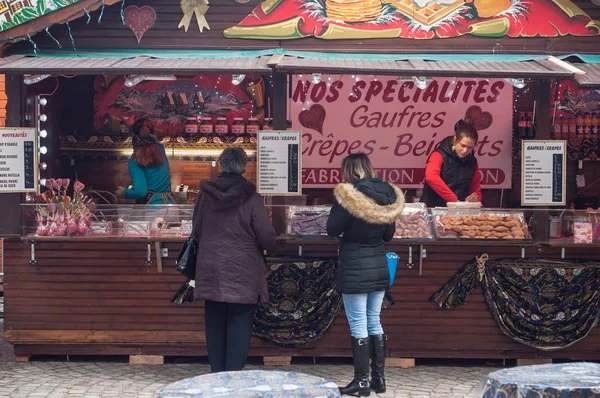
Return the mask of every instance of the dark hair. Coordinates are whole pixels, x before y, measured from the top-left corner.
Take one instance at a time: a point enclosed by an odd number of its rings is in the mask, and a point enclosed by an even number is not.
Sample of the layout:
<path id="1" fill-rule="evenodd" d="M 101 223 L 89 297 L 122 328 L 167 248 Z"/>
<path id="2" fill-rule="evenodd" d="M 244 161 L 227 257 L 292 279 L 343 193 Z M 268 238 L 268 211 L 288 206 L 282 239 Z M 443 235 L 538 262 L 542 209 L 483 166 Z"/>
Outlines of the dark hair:
<path id="1" fill-rule="evenodd" d="M 153 135 L 154 133 L 154 125 L 150 119 L 146 118 L 141 118 L 136 121 L 133 125 L 131 129 L 131 133 L 141 138 L 145 138 L 149 135 Z M 149 134 L 143 134 L 142 136 L 141 127 L 145 127 L 149 130 Z"/>
<path id="2" fill-rule="evenodd" d="M 165 155 L 158 145 L 156 140 L 153 136 L 154 130 L 154 125 L 150 119 L 146 118 L 141 118 L 134 123 L 131 129 L 134 149 L 132 156 L 133 160 L 139 165 L 146 168 L 156 166 L 162 163 L 165 159 Z M 141 132 L 144 126 L 149 132 Z"/>
<path id="3" fill-rule="evenodd" d="M 360 179 L 367 178 L 376 178 L 376 173 L 371 164 L 370 160 L 366 154 L 362 153 L 350 154 L 342 160 L 342 176 L 345 182 L 352 183 Z"/>
<path id="4" fill-rule="evenodd" d="M 466 116 L 457 122 L 454 127 L 455 135 L 455 140 L 459 141 L 464 138 L 469 138 L 473 140 L 477 143 L 478 141 L 478 133 L 474 125 L 474 120 L 470 116 Z"/>
<path id="5" fill-rule="evenodd" d="M 225 173 L 230 173 L 237 174 L 241 175 L 245 170 L 248 161 L 248 157 L 243 149 L 239 147 L 231 147 L 225 149 L 221 154 L 219 160 L 222 172 Z"/>

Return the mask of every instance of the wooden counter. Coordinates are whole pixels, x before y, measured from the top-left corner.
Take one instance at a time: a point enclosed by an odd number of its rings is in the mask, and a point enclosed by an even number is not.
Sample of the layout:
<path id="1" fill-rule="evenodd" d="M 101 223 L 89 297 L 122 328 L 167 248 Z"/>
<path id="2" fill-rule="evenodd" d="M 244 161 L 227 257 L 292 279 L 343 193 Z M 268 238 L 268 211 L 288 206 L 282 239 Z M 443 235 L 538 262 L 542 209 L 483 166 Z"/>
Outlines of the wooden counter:
<path id="1" fill-rule="evenodd" d="M 37 240 L 35 248 L 36 264 L 30 264 L 31 250 L 29 240 L 8 240 L 4 241 L 5 281 L 5 339 L 15 345 L 15 354 L 22 356 L 40 354 L 163 355 L 206 356 L 202 302 L 178 305 L 168 303 L 184 279 L 174 270 L 174 262 L 181 246 L 180 238 L 173 238 L 171 242 L 161 242 L 161 246 L 169 250 L 169 257 L 163 259 L 162 273 L 157 266 L 155 249 L 151 250 L 151 264 L 146 264 L 148 252 L 147 239 L 69 239 Z M 486 252 L 493 258 L 521 256 L 523 246 L 527 257 L 560 258 L 561 248 L 531 244 L 476 244 L 464 242 L 422 242 L 426 255 L 419 270 L 419 244 L 413 244 L 415 268 L 409 269 L 407 265 L 408 244 L 395 242 L 388 248 L 401 256 L 395 285 L 390 290 L 396 301 L 394 306 L 382 311 L 382 322 L 388 337 L 388 356 L 400 358 L 551 358 L 589 360 L 600 360 L 600 332 L 596 330 L 581 342 L 564 350 L 545 352 L 523 345 L 502 334 L 489 311 L 479 288 L 472 294 L 464 308 L 442 310 L 428 301 L 429 296 L 439 289 L 473 256 Z M 309 346 L 286 349 L 253 339 L 250 356 L 298 356 L 319 357 L 351 355 L 349 330 L 346 319 L 342 312 L 324 337 Z M 297 241 L 279 244 L 277 255 L 297 255 L 300 243 L 305 257 L 334 257 L 338 254 L 336 241 Z M 569 258 L 598 259 L 598 249 L 593 247 L 570 247 L 567 252 Z"/>

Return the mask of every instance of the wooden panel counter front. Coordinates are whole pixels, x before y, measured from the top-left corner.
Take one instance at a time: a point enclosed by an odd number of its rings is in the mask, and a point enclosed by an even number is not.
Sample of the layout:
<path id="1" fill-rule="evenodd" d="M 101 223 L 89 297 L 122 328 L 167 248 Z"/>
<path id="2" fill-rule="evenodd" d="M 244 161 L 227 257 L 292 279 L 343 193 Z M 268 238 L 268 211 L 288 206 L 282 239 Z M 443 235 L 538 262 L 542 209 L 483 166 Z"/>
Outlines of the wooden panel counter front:
<path id="1" fill-rule="evenodd" d="M 152 264 L 146 264 L 148 249 L 146 240 L 63 240 L 38 241 L 35 246 L 36 264 L 30 264 L 31 246 L 28 240 L 5 240 L 5 339 L 15 345 L 15 354 L 25 357 L 38 354 L 148 355 L 207 356 L 205 340 L 202 302 L 180 305 L 170 304 L 169 300 L 184 280 L 174 269 L 174 260 L 181 246 L 180 241 L 161 242 L 169 251 L 169 257 L 163 259 L 163 272 L 157 269 L 156 250 L 151 250 Z M 382 321 L 388 337 L 388 356 L 399 358 L 551 358 L 589 360 L 600 360 L 600 332 L 596 331 L 579 343 L 567 349 L 551 352 L 544 352 L 518 343 L 502 333 L 489 312 L 480 289 L 471 294 L 464 308 L 442 310 L 428 301 L 428 297 L 442 286 L 473 256 L 486 252 L 492 258 L 522 256 L 522 246 L 506 244 L 495 246 L 463 242 L 447 244 L 436 242 L 425 243 L 426 255 L 423 259 L 421 275 L 419 268 L 419 245 L 413 246 L 415 268 L 406 267 L 408 250 L 407 243 L 394 242 L 389 247 L 401 256 L 395 285 L 390 290 L 397 304 L 382 311 Z M 342 357 L 351 356 L 349 327 L 342 312 L 324 337 L 305 347 L 281 348 L 257 339 L 252 341 L 251 356 L 273 356 Z M 336 257 L 338 243 L 334 241 L 281 242 L 277 255 L 297 255 L 299 243 L 305 257 Z M 526 257 L 560 258 L 560 248 L 530 245 L 524 248 Z M 597 258 L 597 248 L 566 248 L 567 258 Z"/>

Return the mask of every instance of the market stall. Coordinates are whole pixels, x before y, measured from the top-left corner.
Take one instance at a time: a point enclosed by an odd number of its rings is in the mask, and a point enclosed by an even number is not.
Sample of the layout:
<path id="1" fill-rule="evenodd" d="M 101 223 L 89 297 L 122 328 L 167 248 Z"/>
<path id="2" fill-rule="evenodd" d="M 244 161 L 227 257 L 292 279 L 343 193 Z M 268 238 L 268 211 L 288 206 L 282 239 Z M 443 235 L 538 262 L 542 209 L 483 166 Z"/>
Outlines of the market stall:
<path id="1" fill-rule="evenodd" d="M 418 198 L 427 154 L 465 112 L 477 116 L 487 141 L 478 148 L 484 175 L 484 209 L 429 209 L 415 202 L 407 206 L 388 249 L 401 256 L 395 282 L 390 291 L 396 303 L 381 312 L 388 339 L 388 365 L 411 366 L 416 358 L 598 359 L 599 334 L 592 330 L 581 342 L 557 351 L 544 351 L 511 339 L 498 325 L 484 296 L 472 294 L 464 307 L 447 309 L 428 300 L 464 267 L 485 253 L 489 259 L 596 260 L 599 247 L 597 213 L 564 203 L 582 196 L 598 196 L 593 179 L 599 164 L 589 158 L 580 170 L 574 156 L 551 171 L 565 180 L 556 199 L 540 207 L 524 206 L 522 140 L 564 138 L 554 94 L 583 80 L 587 89 L 600 86 L 600 81 L 578 67 L 585 56 L 566 58 L 571 52 L 597 53 L 597 24 L 600 8 L 578 0 L 560 8 L 554 1 L 538 1 L 528 16 L 551 20 L 555 30 L 545 29 L 532 39 L 533 22 L 515 26 L 500 10 L 494 15 L 463 19 L 455 10 L 418 20 L 420 26 L 454 15 L 458 18 L 454 31 L 419 29 L 413 40 L 382 40 L 409 32 L 401 24 L 383 30 L 381 24 L 341 24 L 311 20 L 312 27 L 296 24 L 299 11 L 290 1 L 212 6 L 199 25 L 219 21 L 211 30 L 174 31 L 171 19 L 155 17 L 182 14 L 178 4 L 164 6 L 156 1 L 127 5 L 154 10 L 154 20 L 138 29 L 115 4 L 90 13 L 95 20 L 103 12 L 103 23 L 87 25 L 84 9 L 73 9 L 66 21 L 43 16 L 50 35 L 34 35 L 7 48 L 0 69 L 7 74 L 8 125 L 47 131 L 40 139 L 43 184 L 39 192 L 0 195 L 0 200 L 15 212 L 5 227 L 13 238 L 4 240 L 5 296 L 5 336 L 21 361 L 38 354 L 130 355 L 132 361 L 161 362 L 164 356 L 206 356 L 202 303 L 170 303 L 183 278 L 174 269 L 175 258 L 189 230 L 197 180 L 216 176 L 218 155 L 226 146 L 241 145 L 255 161 L 257 136 L 263 129 L 302 131 L 302 196 L 270 196 L 267 201 L 278 236 L 276 249 L 269 253 L 269 274 L 275 306 L 259 316 L 250 354 L 283 364 L 293 356 L 326 357 L 351 355 L 348 326 L 331 278 L 339 243 L 325 236 L 323 229 L 331 201 L 331 187 L 340 180 L 337 165 L 345 153 L 368 151 L 385 178 L 406 189 L 408 199 Z M 131 152 L 127 119 L 149 114 L 158 121 L 157 134 L 167 149 L 179 204 L 158 208 L 117 202 L 110 196 L 117 186 L 127 184 L 126 165 Z M 79 192 L 97 203 L 91 206 L 83 199 L 53 207 L 36 199 L 38 193 L 56 191 L 54 195 L 75 197 L 67 179 L 87 184 Z M 589 126 L 588 140 L 593 143 L 599 127 L 592 117 L 582 119 L 569 142 L 571 154 L 583 124 Z M 342 48 L 353 54 L 332 53 L 334 45 L 317 39 L 338 37 L 345 32 Z M 574 180 L 588 170 L 588 187 L 583 195 Z M 452 53 L 449 49 L 471 43 L 472 54 Z M 245 176 L 254 181 L 260 172 L 252 161 Z M 594 96 L 581 93 L 579 106 L 592 106 Z M 21 25 L 22 35 L 36 32 L 41 25 Z M 318 276 L 326 281 L 317 288 L 307 283 Z M 276 271 L 286 268 L 296 276 L 286 279 Z M 323 302 L 316 316 L 305 309 Z M 561 59 L 546 56 L 548 44 Z M 125 51 L 101 38 L 113 37 Z M 59 51 L 54 40 L 73 46 Z"/>

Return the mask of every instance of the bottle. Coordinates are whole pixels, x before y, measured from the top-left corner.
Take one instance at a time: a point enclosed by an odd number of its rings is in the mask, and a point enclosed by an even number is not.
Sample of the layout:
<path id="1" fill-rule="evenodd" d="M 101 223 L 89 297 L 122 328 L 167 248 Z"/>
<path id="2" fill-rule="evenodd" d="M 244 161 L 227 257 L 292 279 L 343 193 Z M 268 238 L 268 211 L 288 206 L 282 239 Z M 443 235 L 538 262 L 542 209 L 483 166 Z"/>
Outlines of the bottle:
<path id="1" fill-rule="evenodd" d="M 233 118 L 233 121 L 231 129 L 232 134 L 244 134 L 245 132 L 245 126 L 244 119 L 240 117 L 237 117 Z"/>
<path id="2" fill-rule="evenodd" d="M 521 113 L 520 111 L 520 116 L 518 124 L 519 129 L 519 137 L 522 138 L 526 138 L 526 122 L 525 113 L 523 110 Z"/>
<path id="3" fill-rule="evenodd" d="M 259 129 L 259 123 L 258 118 L 253 117 L 248 119 L 248 122 L 246 126 L 246 133 L 249 134 L 257 134 Z"/>
<path id="4" fill-rule="evenodd" d="M 226 117 L 217 117 L 215 126 L 214 130 L 216 134 L 228 134 L 229 132 L 228 126 L 228 122 Z"/>
<path id="5" fill-rule="evenodd" d="M 569 120 L 569 129 L 568 138 L 570 142 L 574 142 L 576 140 L 576 136 L 577 128 L 576 121 L 575 117 L 570 117 Z"/>
<path id="6" fill-rule="evenodd" d="M 208 135 L 213 134 L 214 130 L 213 122 L 211 117 L 202 117 L 200 123 L 199 128 L 199 132 L 202 134 Z"/>
<path id="7" fill-rule="evenodd" d="M 533 113 L 532 112 L 528 112 L 527 114 L 525 130 L 526 136 L 528 138 L 534 138 L 534 134 L 532 124 Z"/>
<path id="8" fill-rule="evenodd" d="M 272 118 L 265 118 L 264 121 L 263 125 L 262 130 L 273 130 L 273 122 Z"/>
<path id="9" fill-rule="evenodd" d="M 576 135 L 580 138 L 584 137 L 583 136 L 584 128 L 584 119 L 582 114 L 580 113 L 579 113 L 576 118 Z"/>
<path id="10" fill-rule="evenodd" d="M 598 113 L 593 113 L 591 119 L 591 129 L 590 127 L 591 133 L 591 140 L 595 143 L 597 143 L 599 139 L 600 131 L 600 118 Z"/>
<path id="11" fill-rule="evenodd" d="M 561 133 L 561 139 L 566 140 L 568 140 L 569 132 L 569 119 L 565 117 L 561 116 L 562 120 Z"/>
<path id="12" fill-rule="evenodd" d="M 198 121 L 196 117 L 188 117 L 185 122 L 184 129 L 185 133 L 190 134 L 197 134 L 198 132 Z"/>
<path id="13" fill-rule="evenodd" d="M 562 115 L 557 119 L 556 119 L 554 124 L 553 127 L 554 131 L 553 138 L 558 140 L 563 138 L 562 137 L 562 129 L 563 121 L 564 117 Z"/>
<path id="14" fill-rule="evenodd" d="M 583 130 L 584 138 L 588 141 L 591 137 L 591 131 L 592 119 L 590 113 L 585 113 L 583 120 Z"/>

